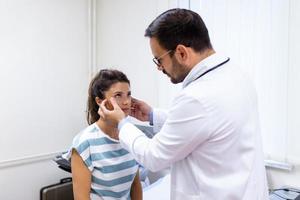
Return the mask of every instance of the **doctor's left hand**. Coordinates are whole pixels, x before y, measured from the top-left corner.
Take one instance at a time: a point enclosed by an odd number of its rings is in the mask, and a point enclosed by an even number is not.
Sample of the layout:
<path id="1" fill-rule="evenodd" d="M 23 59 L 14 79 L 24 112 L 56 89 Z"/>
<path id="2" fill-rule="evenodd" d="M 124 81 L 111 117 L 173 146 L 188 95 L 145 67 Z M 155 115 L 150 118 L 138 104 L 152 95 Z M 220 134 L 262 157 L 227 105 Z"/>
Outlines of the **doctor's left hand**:
<path id="1" fill-rule="evenodd" d="M 120 121 L 125 118 L 125 114 L 119 106 L 116 101 L 115 98 L 111 97 L 110 100 L 105 99 L 105 100 L 102 101 L 99 107 L 98 114 L 105 120 L 111 121 L 113 123 L 117 126 Z M 112 108 L 109 108 L 109 105 L 110 107 L 112 106 Z M 108 104 L 112 104 L 110 105 Z"/>

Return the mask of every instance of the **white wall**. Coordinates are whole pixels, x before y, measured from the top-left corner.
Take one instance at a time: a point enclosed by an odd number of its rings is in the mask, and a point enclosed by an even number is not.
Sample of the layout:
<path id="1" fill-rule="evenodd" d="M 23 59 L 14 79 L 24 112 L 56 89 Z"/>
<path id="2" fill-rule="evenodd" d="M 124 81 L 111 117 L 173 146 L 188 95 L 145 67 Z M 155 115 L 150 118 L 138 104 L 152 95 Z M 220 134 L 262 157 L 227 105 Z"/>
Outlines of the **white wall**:
<path id="1" fill-rule="evenodd" d="M 292 0 L 290 4 L 290 26 L 289 24 L 290 29 L 289 52 L 289 58 L 290 62 L 289 69 L 288 86 L 289 84 L 288 91 L 289 96 L 288 103 L 288 112 L 289 116 L 288 121 L 288 126 L 287 147 L 287 151 L 289 156 L 291 160 L 298 160 L 300 157 L 300 147 L 299 143 L 300 139 L 299 129 L 300 117 L 299 119 L 300 107 L 299 103 L 300 101 L 300 59 L 299 55 L 300 49 L 300 37 L 299 39 L 300 31 L 300 1 Z"/>
<path id="2" fill-rule="evenodd" d="M 289 40 L 288 44 L 289 48 L 289 60 L 288 83 L 288 101 L 287 105 L 288 109 L 288 118 L 287 123 L 288 131 L 287 129 L 288 134 L 286 135 L 287 139 L 286 154 L 286 160 L 291 163 L 295 163 L 295 167 L 292 172 L 288 172 L 277 170 L 269 170 L 268 174 L 270 183 L 273 187 L 277 187 L 280 185 L 291 185 L 295 186 L 300 187 L 300 165 L 299 161 L 300 155 L 300 144 L 299 146 L 300 136 L 299 131 L 300 117 L 299 119 L 300 107 L 299 103 L 300 101 L 300 59 L 299 55 L 300 49 L 300 37 L 299 39 L 300 31 L 300 1 L 296 0 L 291 0 L 289 8 L 290 9 L 289 24 Z"/>
<path id="3" fill-rule="evenodd" d="M 59 169 L 53 161 L 47 160 L 48 161 L 37 162 L 29 164 L 12 167 L 0 169 L 0 200 L 40 200 L 40 189 L 45 186 L 52 184 L 58 183 L 61 178 L 70 177 L 70 174 Z"/>
<path id="4" fill-rule="evenodd" d="M 30 200 L 39 200 L 39 189 L 44 186 L 58 182 L 61 177 L 70 176 L 61 170 L 49 159 L 41 161 L 21 164 L 21 159 L 31 157 L 33 161 L 37 155 L 47 155 L 53 152 L 66 150 L 70 145 L 74 135 L 85 126 L 85 110 L 89 72 L 88 49 L 88 1 L 82 0 L 0 0 L 0 128 L 0 200 L 15 200 L 19 199 Z"/>
<path id="5" fill-rule="evenodd" d="M 158 78 L 160 73 L 156 70 L 156 66 L 152 61 L 152 56 L 150 48 L 148 44 L 148 39 L 144 37 L 145 30 L 152 20 L 161 12 L 168 7 L 168 1 L 164 0 L 152 0 L 154 1 L 140 0 L 123 1 L 115 0 L 99 0 L 97 3 L 97 64 L 98 68 L 111 68 L 111 67 L 119 69 L 126 73 L 131 82 L 132 95 L 145 100 L 153 105 L 158 105 L 158 89 L 160 86 L 158 83 Z"/>

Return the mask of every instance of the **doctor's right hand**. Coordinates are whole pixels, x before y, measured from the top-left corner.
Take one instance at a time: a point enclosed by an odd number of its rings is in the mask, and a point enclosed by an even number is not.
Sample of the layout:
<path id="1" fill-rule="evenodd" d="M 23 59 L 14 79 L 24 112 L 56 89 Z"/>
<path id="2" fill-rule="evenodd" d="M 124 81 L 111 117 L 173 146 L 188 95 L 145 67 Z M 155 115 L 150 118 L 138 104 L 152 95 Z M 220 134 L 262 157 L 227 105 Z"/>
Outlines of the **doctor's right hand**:
<path id="1" fill-rule="evenodd" d="M 116 101 L 115 98 L 111 97 L 110 100 L 109 100 L 106 99 L 102 101 L 99 107 L 98 114 L 105 120 L 109 121 L 113 124 L 117 126 L 120 121 L 125 118 L 125 114 L 119 106 Z"/>
<path id="2" fill-rule="evenodd" d="M 149 115 L 151 111 L 152 113 L 152 108 L 146 103 L 145 102 L 132 97 L 131 107 L 131 111 L 130 115 L 135 118 L 141 121 L 149 121 Z"/>

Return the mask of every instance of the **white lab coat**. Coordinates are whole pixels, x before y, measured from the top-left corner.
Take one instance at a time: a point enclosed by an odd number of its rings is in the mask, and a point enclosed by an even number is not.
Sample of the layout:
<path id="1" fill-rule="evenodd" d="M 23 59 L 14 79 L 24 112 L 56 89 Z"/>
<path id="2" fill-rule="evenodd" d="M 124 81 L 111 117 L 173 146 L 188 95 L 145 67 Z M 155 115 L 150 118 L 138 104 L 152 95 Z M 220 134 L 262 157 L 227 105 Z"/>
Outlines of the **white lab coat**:
<path id="1" fill-rule="evenodd" d="M 243 73 L 230 61 L 200 78 L 195 79 L 201 74 L 226 60 L 228 58 L 216 53 L 199 63 L 192 70 L 183 81 L 183 89 L 173 101 L 171 108 L 167 113 L 154 109 L 153 115 L 154 127 L 160 131 L 151 139 L 147 137 L 130 123 L 125 123 L 120 130 L 119 138 L 123 147 L 133 154 L 137 161 L 150 170 L 155 171 L 171 166 L 171 200 L 178 200 L 264 200 L 268 198 L 266 175 L 264 165 L 256 97 L 255 91 L 251 83 Z"/>

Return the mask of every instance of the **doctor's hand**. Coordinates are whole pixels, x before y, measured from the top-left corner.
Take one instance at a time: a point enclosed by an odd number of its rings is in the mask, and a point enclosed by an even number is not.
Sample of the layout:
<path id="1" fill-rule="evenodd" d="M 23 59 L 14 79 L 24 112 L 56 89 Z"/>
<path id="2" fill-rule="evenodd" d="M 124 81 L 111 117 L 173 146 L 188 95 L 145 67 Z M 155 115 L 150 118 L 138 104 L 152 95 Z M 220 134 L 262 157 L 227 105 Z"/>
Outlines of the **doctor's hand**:
<path id="1" fill-rule="evenodd" d="M 141 121 L 149 121 L 149 114 L 152 110 L 152 108 L 146 103 L 142 101 L 135 98 L 132 98 L 131 108 L 131 112 L 130 115 L 135 118 Z"/>
<path id="2" fill-rule="evenodd" d="M 117 126 L 120 121 L 125 118 L 125 114 L 119 106 L 116 101 L 115 98 L 111 97 L 110 100 L 105 99 L 105 100 L 102 101 L 99 107 L 98 113 L 104 120 L 109 121 Z"/>

